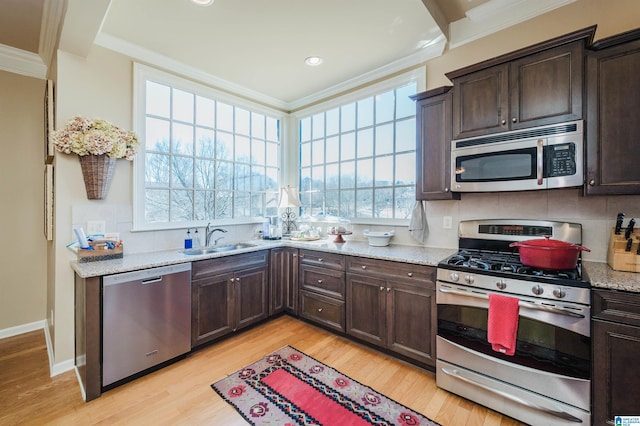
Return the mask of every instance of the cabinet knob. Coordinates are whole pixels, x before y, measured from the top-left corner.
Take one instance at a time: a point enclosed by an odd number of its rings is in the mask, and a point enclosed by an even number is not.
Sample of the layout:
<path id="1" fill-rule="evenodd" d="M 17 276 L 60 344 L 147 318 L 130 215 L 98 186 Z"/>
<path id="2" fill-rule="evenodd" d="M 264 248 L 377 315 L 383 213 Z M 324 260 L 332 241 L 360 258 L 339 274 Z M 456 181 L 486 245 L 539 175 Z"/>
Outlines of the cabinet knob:
<path id="1" fill-rule="evenodd" d="M 386 288 L 387 293 L 389 293 L 391 290 L 391 288 Z"/>
<path id="2" fill-rule="evenodd" d="M 590 186 L 595 186 L 596 182 L 595 179 L 590 179 L 588 183 L 589 183 Z"/>
<path id="3" fill-rule="evenodd" d="M 234 278 L 231 278 L 230 281 L 231 282 L 233 283 L 235 280 Z"/>
<path id="4" fill-rule="evenodd" d="M 236 278 L 235 280 L 236 282 L 240 282 L 240 278 Z"/>
<path id="5" fill-rule="evenodd" d="M 413 273 L 411 272 L 409 272 L 407 273 L 408 277 L 412 277 L 413 275 Z"/>
<path id="6" fill-rule="evenodd" d="M 320 314 L 323 310 L 323 308 L 318 308 L 317 310 Z"/>
<path id="7" fill-rule="evenodd" d="M 322 284 L 323 280 L 322 279 L 318 279 L 317 282 L 320 284 Z"/>
<path id="8" fill-rule="evenodd" d="M 506 124 L 506 120 L 502 119 L 504 120 L 501 120 L 501 124 L 504 125 Z"/>
<path id="9" fill-rule="evenodd" d="M 319 263 L 320 262 L 323 262 L 323 258 L 318 258 Z"/>
<path id="10" fill-rule="evenodd" d="M 447 187 L 445 187 L 444 190 L 444 192 L 448 193 L 449 192 L 449 188 Z"/>
<path id="11" fill-rule="evenodd" d="M 511 121 L 513 122 L 511 123 L 516 123 L 517 122 L 517 118 L 515 117 L 513 117 Z"/>
<path id="12" fill-rule="evenodd" d="M 384 291 L 384 286 L 381 286 L 379 287 L 380 291 Z"/>
<path id="13" fill-rule="evenodd" d="M 365 269 L 366 271 L 367 267 L 366 265 L 362 265 L 361 267 L 364 271 Z"/>
<path id="14" fill-rule="evenodd" d="M 294 253 L 293 255 L 292 253 L 292 257 L 297 257 L 298 255 Z"/>

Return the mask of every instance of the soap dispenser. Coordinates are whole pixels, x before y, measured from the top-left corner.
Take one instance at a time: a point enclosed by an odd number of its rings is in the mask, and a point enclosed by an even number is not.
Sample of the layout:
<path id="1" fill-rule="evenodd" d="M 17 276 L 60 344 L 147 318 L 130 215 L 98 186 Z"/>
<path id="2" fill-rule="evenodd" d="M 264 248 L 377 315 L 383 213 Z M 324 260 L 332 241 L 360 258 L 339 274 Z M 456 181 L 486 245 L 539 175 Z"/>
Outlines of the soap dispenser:
<path id="1" fill-rule="evenodd" d="M 193 246 L 193 241 L 191 236 L 190 229 L 188 229 L 187 232 L 184 242 L 184 248 L 187 249 L 191 249 Z"/>

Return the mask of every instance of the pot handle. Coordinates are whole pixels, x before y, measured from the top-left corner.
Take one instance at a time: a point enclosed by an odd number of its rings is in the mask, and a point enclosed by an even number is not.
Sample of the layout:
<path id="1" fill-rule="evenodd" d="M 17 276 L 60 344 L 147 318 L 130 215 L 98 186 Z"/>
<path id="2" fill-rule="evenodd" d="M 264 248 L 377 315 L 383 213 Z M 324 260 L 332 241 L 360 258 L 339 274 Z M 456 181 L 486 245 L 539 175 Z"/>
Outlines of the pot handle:
<path id="1" fill-rule="evenodd" d="M 574 245 L 575 249 L 582 251 L 591 252 L 591 250 L 583 246 L 578 245 Z"/>

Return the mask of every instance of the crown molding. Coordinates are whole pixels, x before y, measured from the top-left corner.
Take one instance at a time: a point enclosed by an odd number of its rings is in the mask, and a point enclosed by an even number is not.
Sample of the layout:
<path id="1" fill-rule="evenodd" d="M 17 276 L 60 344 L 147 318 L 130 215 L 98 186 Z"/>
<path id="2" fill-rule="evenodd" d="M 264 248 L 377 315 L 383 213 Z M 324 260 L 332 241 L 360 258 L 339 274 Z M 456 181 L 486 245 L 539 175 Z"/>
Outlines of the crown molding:
<path id="1" fill-rule="evenodd" d="M 108 34 L 100 32 L 95 40 L 95 44 L 128 56 L 142 62 L 173 72 L 202 83 L 210 85 L 224 91 L 231 93 L 285 112 L 289 112 L 311 104 L 397 72 L 405 70 L 439 56 L 443 53 L 446 43 L 445 37 L 441 36 L 432 44 L 421 49 L 417 52 L 356 77 L 313 94 L 292 102 L 287 102 L 247 88 L 220 78 L 196 68 L 170 58 Z"/>
<path id="2" fill-rule="evenodd" d="M 0 44 L 0 69 L 6 71 L 30 77 L 42 79 L 46 79 L 47 73 L 47 67 L 40 56 L 40 55 L 5 45 Z"/>
<path id="3" fill-rule="evenodd" d="M 49 67 L 59 39 L 60 30 L 66 8 L 66 1 L 45 0 L 42 18 L 39 45 L 39 54 L 43 62 Z"/>
<path id="4" fill-rule="evenodd" d="M 162 55 L 106 33 L 100 32 L 95 40 L 95 44 L 128 56 L 142 62 L 174 72 L 183 76 L 212 86 L 249 99 L 281 110 L 286 111 L 288 107 L 288 103 L 228 81 L 163 55 Z"/>
<path id="5" fill-rule="evenodd" d="M 460 46 L 538 16 L 565 5 L 575 2 L 575 0 L 494 0 L 467 11 L 466 17 L 450 24 L 449 31 L 450 49 Z"/>

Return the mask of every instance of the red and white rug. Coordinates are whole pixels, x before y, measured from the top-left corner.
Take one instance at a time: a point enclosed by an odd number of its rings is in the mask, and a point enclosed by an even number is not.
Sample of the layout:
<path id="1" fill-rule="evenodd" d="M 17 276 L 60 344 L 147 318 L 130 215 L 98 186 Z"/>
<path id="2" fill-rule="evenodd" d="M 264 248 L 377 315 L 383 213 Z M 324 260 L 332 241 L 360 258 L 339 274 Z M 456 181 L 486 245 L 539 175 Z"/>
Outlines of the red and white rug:
<path id="1" fill-rule="evenodd" d="M 424 425 L 435 426 L 439 424 L 356 381 L 336 370 L 289 346 L 285 346 L 273 353 L 213 384 L 211 386 L 221 397 L 235 408 L 250 424 L 257 425 L 387 425 L 410 426 Z"/>

